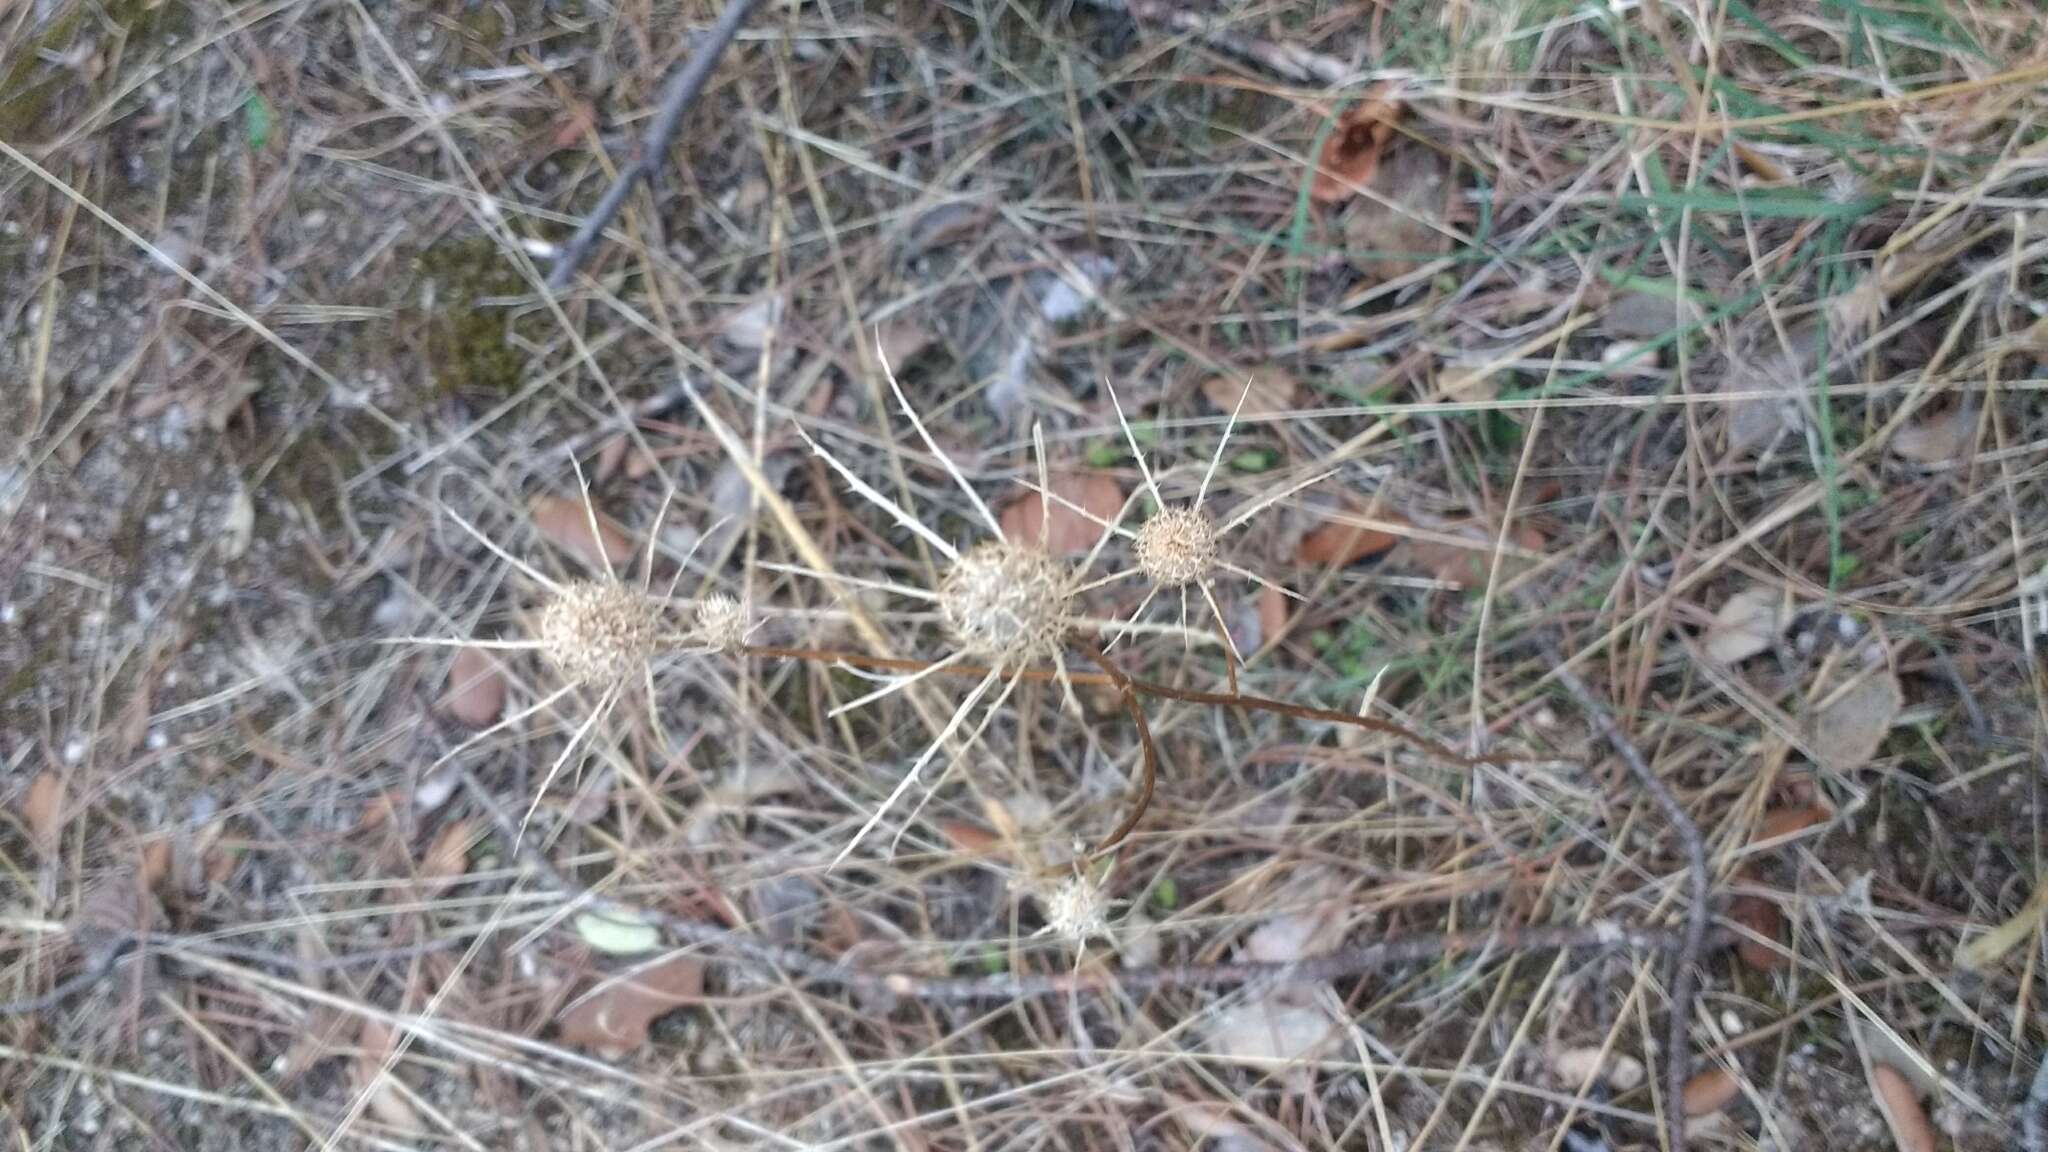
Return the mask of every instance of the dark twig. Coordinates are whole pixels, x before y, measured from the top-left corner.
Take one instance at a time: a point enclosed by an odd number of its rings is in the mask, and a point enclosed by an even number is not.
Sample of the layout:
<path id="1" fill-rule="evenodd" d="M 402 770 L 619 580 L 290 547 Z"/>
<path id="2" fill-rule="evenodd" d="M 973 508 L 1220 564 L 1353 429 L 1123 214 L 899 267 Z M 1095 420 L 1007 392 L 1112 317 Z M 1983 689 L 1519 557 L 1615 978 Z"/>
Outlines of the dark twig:
<path id="1" fill-rule="evenodd" d="M 1703 837 L 1672 789 L 1655 773 L 1639 749 L 1617 726 L 1607 708 L 1570 668 L 1558 650 L 1548 652 L 1555 675 L 1595 727 L 1619 755 L 1639 785 L 1650 795 L 1673 827 L 1685 856 L 1689 899 L 1682 936 L 1673 954 L 1674 970 L 1671 983 L 1671 1004 L 1666 1046 L 1664 1118 L 1669 1152 L 1684 1152 L 1686 1145 L 1685 1120 L 1680 1103 L 1689 1073 L 1691 1018 L 1695 993 L 1695 968 L 1708 929 L 1710 880 Z"/>
<path id="2" fill-rule="evenodd" d="M 1269 713 L 1308 722 L 1334 724 L 1398 738 L 1441 762 L 1463 767 L 1489 766 L 1508 767 L 1520 761 L 1515 756 L 1489 754 L 1470 757 L 1402 725 L 1354 713 L 1305 705 L 1238 692 L 1219 692 L 1185 688 L 1129 676 L 1113 669 L 1107 672 L 1068 672 L 1068 681 L 1075 685 L 1102 686 L 1130 690 L 1141 696 L 1213 707 L 1236 708 Z M 931 663 L 925 660 L 873 656 L 851 651 L 752 644 L 745 649 L 746 655 L 769 659 L 788 659 L 828 665 L 840 664 L 872 670 L 914 672 L 929 670 Z M 979 678 L 991 671 L 986 667 L 960 664 L 946 666 L 942 673 L 961 678 Z M 1014 674 L 1028 682 L 1055 682 L 1058 674 L 1048 669 L 1025 669 Z"/>
<path id="3" fill-rule="evenodd" d="M 1083 651 L 1103 672 L 1115 681 L 1139 736 L 1142 767 L 1142 775 L 1138 798 L 1125 818 L 1093 851 L 1098 856 L 1116 847 L 1136 828 L 1150 804 L 1156 783 L 1158 756 L 1142 701 L 1129 680 L 1109 662 L 1105 654 L 1093 645 L 1083 645 Z"/>
<path id="4" fill-rule="evenodd" d="M 558 292 L 564 289 L 641 178 L 650 175 L 662 161 L 686 111 L 692 106 L 717 62 L 758 0 L 730 0 L 715 26 L 697 42 L 690 55 L 666 84 L 657 115 L 640 142 L 638 153 L 619 172 L 617 178 L 565 246 L 548 277 L 547 288 Z"/>

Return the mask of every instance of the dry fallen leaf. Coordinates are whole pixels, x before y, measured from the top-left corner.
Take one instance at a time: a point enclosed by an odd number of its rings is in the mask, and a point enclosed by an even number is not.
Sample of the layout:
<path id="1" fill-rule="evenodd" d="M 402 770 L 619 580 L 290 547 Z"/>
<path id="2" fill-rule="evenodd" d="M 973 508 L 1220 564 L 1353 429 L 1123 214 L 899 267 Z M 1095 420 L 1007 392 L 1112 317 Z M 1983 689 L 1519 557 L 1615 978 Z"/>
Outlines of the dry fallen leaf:
<path id="1" fill-rule="evenodd" d="M 1276 910 L 1254 929 L 1245 941 L 1245 958 L 1257 962 L 1290 962 L 1329 952 L 1341 944 L 1347 932 L 1348 904 L 1344 882 L 1327 868 L 1309 864 L 1293 872 L 1280 888 L 1262 893 L 1258 904 Z"/>
<path id="2" fill-rule="evenodd" d="M 1777 941 L 1782 934 L 1783 916 L 1775 902 L 1756 894 L 1741 894 L 1729 904 L 1728 915 L 1731 920 L 1768 941 Z M 1769 944 L 1745 936 L 1737 938 L 1736 951 L 1739 959 L 1752 969 L 1765 972 L 1780 970 L 1789 964 L 1789 958 Z"/>
<path id="3" fill-rule="evenodd" d="M 1630 1055 L 1620 1052 L 1609 1052 L 1603 1061 L 1600 1046 L 1585 1046 L 1557 1051 L 1550 1058 L 1550 1066 L 1559 1084 L 1571 1091 L 1576 1091 L 1590 1080 L 1597 1076 L 1613 1089 L 1620 1092 L 1631 1091 L 1644 1081 L 1645 1069 L 1641 1061 Z"/>
<path id="4" fill-rule="evenodd" d="M 1114 523 L 1125 504 L 1125 492 L 1113 478 L 1099 473 L 1065 473 L 1052 475 L 1050 482 L 1054 495 L 1051 518 L 1046 527 L 1046 548 L 1055 555 L 1085 554 L 1093 549 L 1107 529 L 1095 521 Z M 999 518 L 1004 536 L 1012 541 L 1035 545 L 1039 537 L 1045 502 L 1037 492 L 1028 492 L 1005 507 Z"/>
<path id="5" fill-rule="evenodd" d="M 1296 548 L 1296 562 L 1305 566 L 1344 566 L 1387 551 L 1399 542 L 1400 536 L 1358 523 L 1330 520 L 1305 534 Z M 1384 513 L 1372 517 L 1380 522 L 1398 525 L 1405 523 L 1398 515 Z"/>
<path id="6" fill-rule="evenodd" d="M 507 688 L 506 678 L 489 650 L 475 646 L 465 646 L 458 651 L 449 673 L 447 691 L 442 700 L 445 712 L 461 723 L 476 728 L 485 727 L 498 720 L 503 710 Z"/>
<path id="7" fill-rule="evenodd" d="M 1965 456 L 1976 436 L 1978 414 L 1974 407 L 1964 405 L 1936 415 L 1922 415 L 1893 434 L 1888 443 L 1890 450 L 1902 458 L 1924 464 L 1947 464 Z"/>
<path id="8" fill-rule="evenodd" d="M 1241 418 L 1269 417 L 1287 414 L 1298 410 L 1301 386 L 1290 374 L 1269 367 L 1250 371 L 1242 376 L 1219 376 L 1208 379 L 1201 386 L 1202 393 L 1212 406 L 1225 413 L 1239 411 Z"/>
<path id="9" fill-rule="evenodd" d="M 1388 86 L 1379 84 L 1340 116 L 1322 144 L 1310 195 L 1317 203 L 1336 204 L 1356 194 L 1355 189 L 1370 183 L 1404 110 L 1401 104 L 1387 98 Z"/>
<path id="10" fill-rule="evenodd" d="M 564 1044 L 590 1049 L 614 1058 L 630 1052 L 646 1042 L 650 1027 L 657 1018 L 679 1007 L 700 1001 L 703 993 L 703 965 L 699 959 L 686 955 L 675 955 L 606 979 L 569 1006 L 560 1018 L 560 1039 Z"/>
<path id="11" fill-rule="evenodd" d="M 37 851 L 45 859 L 53 858 L 59 843 L 64 790 L 62 779 L 54 772 L 45 770 L 32 780 L 21 803 L 21 812 Z"/>
<path id="12" fill-rule="evenodd" d="M 614 906 L 603 910 L 580 913 L 574 920 L 574 926 L 579 936 L 592 948 L 602 953 L 620 956 L 644 954 L 659 948 L 662 938 L 659 927 L 636 910 L 620 906 Z"/>
<path id="13" fill-rule="evenodd" d="M 1312 1058 L 1334 1043 L 1338 1029 L 1326 1011 L 1313 1005 L 1292 1002 L 1283 988 L 1273 988 L 1245 1002 L 1219 1011 L 1209 1025 L 1207 1045 L 1212 1053 L 1228 1059 L 1287 1062 Z"/>
<path id="14" fill-rule="evenodd" d="M 1763 585 L 1751 585 L 1736 592 L 1721 607 L 1701 635 L 1702 648 L 1709 659 L 1720 665 L 1731 665 L 1768 650 L 1782 631 L 1785 621 L 1781 611 L 1783 597 L 1780 591 Z"/>
<path id="15" fill-rule="evenodd" d="M 368 1092 L 367 1108 L 380 1122 L 404 1132 L 421 1132 L 425 1130 L 417 1113 L 395 1082 L 395 1072 L 379 1076 L 384 1064 L 395 1047 L 395 1037 L 390 1029 L 380 1021 L 365 1017 L 362 1022 L 358 1038 L 358 1052 L 350 1066 L 350 1079 L 355 1093 Z"/>
<path id="16" fill-rule="evenodd" d="M 159 893 L 172 871 L 174 846 L 171 836 L 158 834 L 145 841 L 139 854 L 138 881 L 146 890 Z"/>
<path id="17" fill-rule="evenodd" d="M 227 561 L 239 560 L 246 554 L 253 540 L 255 512 L 251 496 L 245 488 L 237 485 L 229 496 L 229 504 L 217 537 L 220 556 Z"/>
<path id="18" fill-rule="evenodd" d="M 1630 339 L 1648 339 L 1667 336 L 1685 325 L 1699 321 L 1700 313 L 1696 303 L 1690 300 L 1683 312 L 1674 296 L 1632 290 L 1615 297 L 1600 318 L 1599 330 L 1606 335 Z"/>
<path id="19" fill-rule="evenodd" d="M 1903 1075 L 1888 1064 L 1877 1063 L 1871 1066 L 1871 1081 L 1886 1120 L 1891 1130 L 1899 1152 L 1933 1152 L 1936 1147 L 1935 1131 L 1921 1104 L 1913 1084 Z"/>
<path id="20" fill-rule="evenodd" d="M 1442 156 L 1427 147 L 1398 149 L 1382 167 L 1373 185 L 1378 198 L 1359 198 L 1346 209 L 1341 223 L 1345 259 L 1371 283 L 1381 283 L 1407 275 L 1431 260 L 1439 248 L 1441 233 L 1431 222 L 1440 211 L 1448 165 Z"/>
<path id="21" fill-rule="evenodd" d="M 1868 763 L 1880 747 L 1902 706 L 1901 688 L 1890 670 L 1881 666 L 1824 699 L 1813 719 L 1812 743 L 1824 766 L 1839 772 L 1852 772 Z"/>
<path id="22" fill-rule="evenodd" d="M 922 323 L 912 316 L 900 316 L 883 324 L 876 338 L 878 352 L 895 372 L 899 373 L 924 350 L 935 342 L 934 334 Z"/>
<path id="23" fill-rule="evenodd" d="M 572 556 L 594 571 L 603 571 L 607 565 L 615 572 L 629 561 L 635 549 L 631 536 L 624 528 L 601 514 L 596 515 L 597 534 L 594 538 L 591 529 L 592 514 L 579 499 L 541 494 L 530 502 L 529 511 L 536 528 L 551 544 Z M 602 554 L 598 548 L 602 540 Z"/>
<path id="24" fill-rule="evenodd" d="M 758 351 L 765 346 L 773 333 L 779 327 L 784 311 L 784 302 L 780 293 L 770 293 L 757 298 L 730 315 L 724 322 L 722 333 L 726 340 L 737 348 L 749 351 Z"/>
<path id="25" fill-rule="evenodd" d="M 468 854 L 474 834 L 470 820 L 466 819 L 453 820 L 441 829 L 422 856 L 418 874 L 429 891 L 436 890 L 467 872 Z"/>
<path id="26" fill-rule="evenodd" d="M 1779 840 L 1817 824 L 1823 823 L 1832 817 L 1833 811 L 1822 805 L 1814 804 L 1769 809 L 1764 813 L 1751 845 Z"/>
<path id="27" fill-rule="evenodd" d="M 981 856 L 993 853 L 1000 849 L 1001 839 L 998 834 L 970 821 L 960 820 L 944 820 L 939 826 L 944 836 L 956 851 L 971 856 Z"/>
<path id="28" fill-rule="evenodd" d="M 1718 383 L 1718 391 L 1737 397 L 1724 402 L 1729 457 L 1740 457 L 1770 444 L 1783 432 L 1801 427 L 1804 419 L 1796 398 L 1808 388 L 1822 362 L 1826 341 L 1819 324 L 1810 321 L 1794 326 L 1783 343 L 1772 335 L 1763 349 L 1750 358 L 1734 357 Z"/>
<path id="29" fill-rule="evenodd" d="M 1260 645 L 1269 644 L 1283 634 L 1290 616 L 1289 598 L 1274 587 L 1262 586 L 1257 595 L 1257 616 L 1260 632 Z"/>
<path id="30" fill-rule="evenodd" d="M 1720 1111 L 1733 1101 L 1739 1093 L 1739 1084 L 1734 1074 L 1724 1067 L 1715 1066 L 1695 1074 L 1685 1085 L 1682 1092 L 1681 1107 L 1684 1115 L 1694 1117 Z"/>

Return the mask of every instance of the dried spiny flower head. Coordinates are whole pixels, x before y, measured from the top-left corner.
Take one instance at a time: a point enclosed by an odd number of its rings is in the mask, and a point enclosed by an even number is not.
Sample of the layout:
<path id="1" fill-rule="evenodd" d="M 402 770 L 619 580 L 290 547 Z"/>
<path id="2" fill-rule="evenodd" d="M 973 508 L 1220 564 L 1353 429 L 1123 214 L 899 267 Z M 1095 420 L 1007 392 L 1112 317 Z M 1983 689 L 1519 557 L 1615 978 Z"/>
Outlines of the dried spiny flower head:
<path id="1" fill-rule="evenodd" d="M 1170 587 L 1185 586 L 1207 576 L 1218 560 L 1217 534 L 1214 523 L 1206 513 L 1195 507 L 1165 507 L 1148 520 L 1137 532 L 1135 543 L 1136 559 L 1141 571 L 1159 585 Z"/>
<path id="2" fill-rule="evenodd" d="M 947 630 L 963 652 L 1001 669 L 1056 655 L 1069 623 L 1068 603 L 1072 588 L 1070 574 L 1059 562 L 1042 550 L 1005 543 L 985 542 L 961 557 L 947 572 L 939 589 L 939 609 Z"/>
<path id="3" fill-rule="evenodd" d="M 1041 890 L 1038 897 L 1046 920 L 1045 931 L 1079 944 L 1092 938 L 1109 936 L 1108 916 L 1109 904 L 1101 884 L 1084 874 L 1077 874 L 1046 890 Z"/>
<path id="4" fill-rule="evenodd" d="M 719 593 L 702 600 L 695 609 L 694 620 L 697 637 L 702 643 L 714 651 L 733 653 L 745 649 L 750 629 L 750 613 L 746 604 L 730 595 Z"/>
<path id="5" fill-rule="evenodd" d="M 539 613 L 536 632 L 542 651 L 564 676 L 578 683 L 615 684 L 637 674 L 656 650 L 661 636 L 660 609 L 655 601 L 617 582 L 586 581 L 570 584 Z"/>

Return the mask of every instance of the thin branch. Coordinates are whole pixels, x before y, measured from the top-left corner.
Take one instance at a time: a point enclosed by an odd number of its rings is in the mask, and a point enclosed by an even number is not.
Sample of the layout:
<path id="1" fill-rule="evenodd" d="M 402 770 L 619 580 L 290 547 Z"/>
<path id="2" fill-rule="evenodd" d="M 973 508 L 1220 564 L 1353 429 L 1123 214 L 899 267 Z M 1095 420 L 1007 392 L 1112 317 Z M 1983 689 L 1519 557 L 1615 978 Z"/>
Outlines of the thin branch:
<path id="1" fill-rule="evenodd" d="M 1092 854 L 1099 856 L 1116 847 L 1134 830 L 1148 808 L 1155 788 L 1158 760 L 1156 748 L 1142 703 L 1129 678 L 1122 675 L 1098 648 L 1088 645 L 1083 652 L 1108 676 L 1114 679 L 1139 736 L 1142 774 L 1138 798 L 1127 815 L 1111 833 L 1100 842 Z"/>
<path id="2" fill-rule="evenodd" d="M 1561 653 L 1553 648 L 1549 653 L 1555 675 L 1595 727 L 1619 755 L 1635 779 L 1664 813 L 1678 838 L 1686 860 L 1689 902 L 1682 936 L 1675 950 L 1665 1064 L 1664 1115 L 1668 1152 L 1686 1152 L 1685 1118 L 1680 1104 L 1689 1074 L 1691 1017 L 1695 995 L 1695 968 L 1706 937 L 1710 913 L 1710 876 L 1703 837 L 1672 789 L 1657 775 L 1639 749 L 1615 723 L 1608 709 L 1567 665 Z"/>
<path id="3" fill-rule="evenodd" d="M 1525 758 L 1496 754 L 1469 756 L 1399 724 L 1352 713 L 1241 693 L 1197 690 L 1140 679 L 1123 674 L 1074 672 L 1070 674 L 1072 684 L 1116 688 L 1127 686 L 1139 695 L 1205 706 L 1261 711 L 1308 722 L 1335 724 L 1395 737 L 1437 760 L 1461 767 L 1492 766 L 1506 768 Z M 922 671 L 932 663 L 918 659 L 878 657 L 850 651 L 750 644 L 743 654 L 768 659 L 785 659 L 886 671 Z M 1051 683 L 1059 680 L 1055 671 L 1027 669 L 1014 673 L 1027 681 Z M 985 667 L 956 664 L 946 670 L 949 675 L 978 678 L 991 670 Z"/>
<path id="4" fill-rule="evenodd" d="M 547 287 L 556 293 L 565 288 L 641 178 L 649 176 L 663 160 L 685 113 L 697 98 L 718 61 L 758 0 L 731 0 L 712 29 L 699 39 L 687 60 L 671 76 L 664 90 L 657 115 L 640 142 L 638 154 L 619 172 L 614 182 L 565 246 L 547 280 Z"/>

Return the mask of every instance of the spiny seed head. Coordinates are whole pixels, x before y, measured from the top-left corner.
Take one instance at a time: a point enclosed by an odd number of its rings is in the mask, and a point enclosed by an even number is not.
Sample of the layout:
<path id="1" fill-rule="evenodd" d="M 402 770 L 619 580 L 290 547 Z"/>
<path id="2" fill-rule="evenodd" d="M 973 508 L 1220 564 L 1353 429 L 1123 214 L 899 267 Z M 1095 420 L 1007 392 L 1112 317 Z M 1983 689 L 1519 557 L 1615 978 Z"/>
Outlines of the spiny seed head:
<path id="1" fill-rule="evenodd" d="M 616 582 L 584 581 L 571 584 L 539 613 L 536 631 L 544 654 L 566 678 L 579 683 L 614 684 L 638 673 L 657 648 L 661 630 L 659 608 L 653 600 Z"/>
<path id="2" fill-rule="evenodd" d="M 714 651 L 737 652 L 745 647 L 750 627 L 748 607 L 741 601 L 727 594 L 720 593 L 710 596 L 699 603 L 695 611 L 694 620 L 698 638 Z"/>
<path id="3" fill-rule="evenodd" d="M 1205 576 L 1216 564 L 1218 553 L 1214 524 L 1205 513 L 1193 507 L 1170 507 L 1162 509 L 1141 527 L 1136 536 L 1136 558 L 1141 571 L 1156 583 L 1170 587 L 1184 586 Z"/>
<path id="4" fill-rule="evenodd" d="M 946 574 L 939 589 L 939 611 L 949 634 L 965 653 L 1001 668 L 1056 654 L 1069 622 L 1067 604 L 1072 590 L 1068 571 L 1044 550 L 987 541 L 960 558 Z"/>
<path id="5" fill-rule="evenodd" d="M 1039 899 L 1046 921 L 1045 930 L 1077 944 L 1084 943 L 1091 938 L 1109 936 L 1108 918 L 1109 904 L 1101 884 L 1084 875 L 1077 874 L 1048 889 L 1040 892 Z"/>

